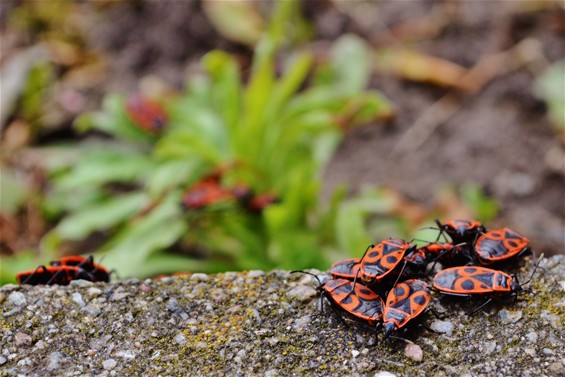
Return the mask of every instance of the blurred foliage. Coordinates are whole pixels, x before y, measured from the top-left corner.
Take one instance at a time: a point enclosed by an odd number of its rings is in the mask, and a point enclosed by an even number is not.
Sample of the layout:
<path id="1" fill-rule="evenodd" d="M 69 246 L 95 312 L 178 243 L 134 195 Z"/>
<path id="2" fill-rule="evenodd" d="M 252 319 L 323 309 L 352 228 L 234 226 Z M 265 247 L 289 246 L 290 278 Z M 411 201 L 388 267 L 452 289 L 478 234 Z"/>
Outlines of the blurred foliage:
<path id="1" fill-rule="evenodd" d="M 476 185 L 470 184 L 466 184 L 461 187 L 460 192 L 463 201 L 472 212 L 472 218 L 473 218 L 485 223 L 495 218 L 499 210 L 499 206 L 496 200 L 486 195 L 481 188 Z"/>
<path id="2" fill-rule="evenodd" d="M 546 102 L 548 109 L 548 116 L 558 130 L 565 131 L 565 60 L 559 60 L 554 63 L 541 74 L 537 79 L 535 90 L 536 94 Z"/>
<path id="3" fill-rule="evenodd" d="M 31 124 L 40 124 L 40 118 L 45 112 L 44 105 L 46 101 L 47 90 L 54 79 L 53 66 L 47 62 L 43 62 L 34 66 L 30 71 L 24 87 L 22 95 L 26 100 L 22 101 L 20 118 Z"/>
<path id="4" fill-rule="evenodd" d="M 202 2 L 203 10 L 216 29 L 225 37 L 234 41 L 249 45 L 254 46 L 260 41 L 266 29 L 267 24 L 254 6 L 253 2 L 239 0 L 227 2 L 221 2 L 205 0 Z"/>
<path id="5" fill-rule="evenodd" d="M 436 239 L 437 230 L 423 229 L 415 234 L 415 229 L 433 225 L 427 209 L 402 197 L 398 192 L 383 188 L 368 188 L 350 198 L 345 188 L 338 188 L 324 204 L 321 200 L 321 175 L 347 130 L 358 125 L 378 122 L 393 115 L 392 105 L 377 92 L 365 89 L 378 56 L 357 36 L 345 35 L 335 42 L 325 61 L 316 63 L 309 52 L 286 50 L 282 61 L 277 53 L 290 42 L 310 37 L 311 28 L 301 17 L 297 1 L 279 1 L 269 22 L 255 3 L 241 0 L 219 8 L 215 1 L 203 1 L 203 10 L 221 34 L 235 41 L 256 47 L 251 72 L 243 71 L 235 58 L 222 51 L 211 51 L 202 60 L 203 74 L 189 77 L 183 93 L 155 92 L 146 99 L 162 108 L 165 120 L 153 129 L 128 109 L 131 99 L 114 93 L 105 98 L 101 112 L 84 114 L 75 120 L 74 129 L 88 136 L 69 145 L 51 146 L 42 152 L 42 163 L 49 173 L 49 187 L 43 199 L 2 165 L 2 215 L 14 215 L 33 195 L 46 221 L 56 225 L 42 239 L 38 256 L 25 249 L 0 262 L 0 284 L 14 281 L 15 273 L 49 261 L 62 254 L 92 253 L 120 278 L 151 276 L 185 270 L 210 272 L 223 270 L 326 267 L 339 257 L 359 256 L 369 242 L 389 237 Z M 64 66 L 89 63 L 80 51 L 68 48 L 80 43 L 70 2 L 26 2 L 26 7 L 18 8 L 12 20 L 15 26 L 46 39 L 57 63 Z M 245 187 L 253 195 L 271 195 L 279 200 L 253 212 L 244 200 L 224 200 L 197 209 L 181 205 L 187 192 L 213 175 L 218 175 L 219 185 L 226 188 Z M 57 71 L 52 64 L 39 62 L 30 70 L 24 87 L 18 117 L 32 125 L 41 125 L 48 90 Z M 456 193 L 454 207 L 465 209 L 460 213 L 485 221 L 492 219 L 499 207 L 477 187 L 469 184 Z M 422 80 L 437 83 L 441 79 L 425 76 Z M 419 60 L 435 66 L 439 63 L 423 57 Z M 416 65 L 401 68 L 413 72 Z"/>
<path id="6" fill-rule="evenodd" d="M 334 46 L 333 59 L 324 66 L 314 67 L 311 54 L 307 52 L 292 53 L 283 63 L 284 69 L 280 77 L 275 73 L 277 48 L 284 39 L 285 27 L 277 17 L 287 17 L 290 2 L 280 2 L 268 32 L 257 46 L 250 76 L 244 85 L 236 59 L 223 52 L 213 50 L 202 59 L 205 75 L 190 77 L 185 92 L 151 99 L 163 107 L 167 122 L 164 128 L 151 132 L 134 120 L 123 97 L 116 94 L 105 99 L 102 112 L 80 116 L 75 127 L 82 132 L 99 131 L 112 136 L 111 140 L 88 139 L 78 145 L 63 146 L 51 158 L 44 161 L 49 171 L 52 186 L 44 206 L 45 216 L 60 222 L 42 241 L 42 250 L 47 256 L 75 246 L 82 252 L 92 238 L 103 239 L 97 257 L 122 277 L 141 277 L 182 270 L 215 271 L 229 269 L 253 269 L 327 267 L 332 254 L 354 247 L 356 253 L 361 242 L 350 239 L 357 237 L 346 218 L 353 212 L 340 210 L 346 194 L 339 190 L 326 207 L 320 203 L 321 174 L 347 129 L 353 126 L 388 118 L 392 115 L 392 107 L 378 92 L 365 90 L 370 67 L 365 44 L 353 36 L 344 37 Z M 203 208 L 187 209 L 181 205 L 183 192 L 215 172 L 220 171 L 221 186 L 243 185 L 255 194 L 270 193 L 280 199 L 259 211 L 250 211 L 237 200 L 212 204 Z M 342 50 L 359 57 L 348 64 L 343 64 Z M 311 73 L 315 84 L 308 86 L 306 80 Z M 317 79 L 319 72 L 325 72 L 327 79 Z"/>
<path id="7" fill-rule="evenodd" d="M 0 213 L 4 215 L 12 215 L 16 213 L 19 208 L 23 206 L 28 196 L 28 188 L 23 183 L 18 180 L 13 171 L 9 169 L 5 166 L 1 166 L 0 173 L 0 196 L 3 200 L 0 200 Z"/>
<path id="8" fill-rule="evenodd" d="M 79 19 L 75 18 L 73 12 L 75 5 L 72 1 L 47 1 L 21 0 L 20 5 L 13 10 L 9 18 L 10 24 L 13 28 L 26 32 L 32 38 L 37 36 L 41 39 L 62 39 L 78 41 L 78 37 Z"/>
<path id="9" fill-rule="evenodd" d="M 299 1 L 286 1 L 289 3 L 277 14 L 277 18 L 268 23 L 269 4 L 250 0 L 234 0 L 227 2 L 220 2 L 213 0 L 202 0 L 203 11 L 216 30 L 227 39 L 253 47 L 257 45 L 269 29 L 285 28 L 285 40 L 292 42 L 303 42 L 309 40 L 313 34 L 312 26 L 304 18 L 300 10 Z"/>

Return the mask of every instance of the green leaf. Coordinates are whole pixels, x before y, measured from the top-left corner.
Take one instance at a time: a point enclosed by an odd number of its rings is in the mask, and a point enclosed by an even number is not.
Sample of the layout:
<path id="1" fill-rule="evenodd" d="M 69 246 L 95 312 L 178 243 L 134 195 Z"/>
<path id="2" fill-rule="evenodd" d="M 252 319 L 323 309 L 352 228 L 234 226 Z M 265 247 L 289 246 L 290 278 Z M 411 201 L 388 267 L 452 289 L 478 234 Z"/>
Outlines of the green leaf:
<path id="1" fill-rule="evenodd" d="M 342 135 L 337 132 L 332 132 L 330 133 L 326 133 L 318 137 L 313 144 L 314 148 L 313 154 L 313 158 L 316 163 L 316 165 L 319 169 L 323 169 L 331 159 L 334 155 L 339 143 L 342 139 Z"/>
<path id="2" fill-rule="evenodd" d="M 319 111 L 323 110 L 332 112 L 334 113 L 343 108 L 344 105 L 349 96 L 327 87 L 314 87 L 316 88 L 311 88 L 297 95 L 289 101 L 289 105 L 285 112 L 285 116 L 289 117 L 301 114 L 306 114 L 312 111 Z"/>
<path id="3" fill-rule="evenodd" d="M 196 149 L 200 149 L 199 145 L 209 149 L 211 153 L 225 158 L 231 155 L 230 136 L 229 125 L 225 123 L 220 115 L 221 109 L 215 109 L 210 103 L 202 104 L 186 98 L 181 98 L 174 101 L 169 105 L 170 117 L 169 132 L 158 141 L 157 150 L 166 152 L 169 143 L 178 148 L 184 149 L 190 153 L 191 146 L 196 146 Z M 184 148 L 182 148 L 182 144 L 185 140 L 179 141 L 174 139 L 178 137 L 186 137 L 188 145 Z M 211 97 L 210 101 L 214 101 Z"/>
<path id="4" fill-rule="evenodd" d="M 309 30 L 301 16 L 300 2 L 296 0 L 275 1 L 274 7 L 268 27 L 268 33 L 262 41 L 268 40 L 273 43 L 273 47 L 277 48 L 281 45 L 283 41 L 288 40 L 290 36 L 295 37 L 300 37 L 299 33 L 309 34 Z"/>
<path id="5" fill-rule="evenodd" d="M 47 88 L 51 86 L 54 79 L 54 65 L 46 61 L 37 63 L 29 72 L 22 95 L 23 100 L 21 102 L 21 112 L 20 116 L 29 123 L 33 124 L 38 122 L 45 111 L 44 107 L 47 100 L 46 96 L 48 92 Z"/>
<path id="6" fill-rule="evenodd" d="M 194 176 L 201 172 L 202 168 L 202 162 L 197 159 L 189 159 L 185 160 L 175 160 L 163 162 L 155 168 L 152 175 L 148 177 L 146 185 L 147 190 L 151 197 L 152 198 L 158 198 L 167 192 L 186 185 Z"/>
<path id="7" fill-rule="evenodd" d="M 369 187 L 361 191 L 361 194 L 349 201 L 354 203 L 360 208 L 364 208 L 367 213 L 376 214 L 390 214 L 396 204 L 396 199 L 389 190 L 376 187 Z"/>
<path id="8" fill-rule="evenodd" d="M 200 134 L 190 130 L 179 130 L 168 134 L 156 143 L 155 150 L 155 156 L 161 159 L 184 159 L 193 158 L 209 164 L 213 166 L 218 164 L 226 159 L 228 151 L 224 149 L 217 148 L 217 144 L 215 144 L 209 140 L 202 138 Z"/>
<path id="9" fill-rule="evenodd" d="M 126 194 L 109 199 L 103 202 L 99 202 L 89 206 L 85 207 L 74 213 L 65 217 L 63 221 L 59 223 L 55 230 L 62 238 L 72 240 L 78 240 L 86 237 L 94 231 L 100 231 L 109 229 L 124 221 L 138 212 L 145 206 L 149 204 L 148 196 L 144 193 L 140 192 L 138 193 Z"/>
<path id="10" fill-rule="evenodd" d="M 329 244 L 335 244 L 336 235 L 335 235 L 336 223 L 339 209 L 347 196 L 347 188 L 345 185 L 336 187 L 330 198 L 329 202 L 327 204 L 327 208 L 323 208 L 321 211 L 320 222 L 318 228 L 321 237 Z"/>
<path id="11" fill-rule="evenodd" d="M 265 235 L 262 228 L 262 224 L 254 224 L 253 218 L 243 218 L 239 216 L 226 216 L 221 225 L 232 240 L 231 244 L 226 242 L 223 246 L 224 251 L 231 251 L 231 254 L 237 257 L 236 263 L 237 269 L 262 269 L 273 266 L 266 256 L 266 241 L 264 238 Z M 240 245 L 234 245 L 233 240 L 237 240 Z"/>
<path id="12" fill-rule="evenodd" d="M 258 156 L 255 152 L 258 148 L 258 143 L 262 143 L 264 132 L 268 125 L 263 122 L 266 107 L 271 96 L 275 82 L 274 71 L 274 59 L 271 57 L 262 62 L 254 63 L 253 72 L 252 76 L 244 97 L 244 114 L 243 123 L 238 134 L 237 146 L 242 148 L 237 151 L 241 152 L 245 151 L 244 156 L 251 152 L 251 156 Z"/>
<path id="13" fill-rule="evenodd" d="M 263 211 L 263 215 L 270 234 L 286 233 L 300 228 L 306 226 L 306 213 L 313 210 L 319 197 L 320 181 L 306 178 L 312 175 L 305 169 L 303 170 L 296 169 L 289 171 L 287 176 L 278 191 L 285 194 L 281 203 L 269 206 Z"/>
<path id="14" fill-rule="evenodd" d="M 327 268 L 327 260 L 323 254 L 315 234 L 297 229 L 291 233 L 281 233 L 276 235 L 269 248 L 269 254 L 280 268 L 287 269 L 318 268 Z"/>
<path id="15" fill-rule="evenodd" d="M 151 254 L 164 249 L 168 247 L 181 238 L 187 230 L 187 225 L 182 219 L 178 196 L 170 196 L 147 215 L 134 221 L 121 230 L 104 249 L 104 264 L 109 269 L 115 269 L 122 278 L 136 276 Z"/>
<path id="16" fill-rule="evenodd" d="M 339 208 L 336 224 L 336 232 L 338 243 L 341 249 L 345 250 L 351 255 L 360 255 L 371 242 L 371 238 L 366 234 L 365 216 L 366 218 L 365 209 L 354 202 L 348 202 L 350 203 L 345 203 Z"/>
<path id="17" fill-rule="evenodd" d="M 30 190 L 24 183 L 19 180 L 12 170 L 3 165 L 0 171 L 0 213 L 6 215 L 13 215 L 18 211 L 28 198 Z"/>
<path id="18" fill-rule="evenodd" d="M 63 212 L 67 212 L 71 213 L 90 205 L 104 201 L 107 197 L 107 193 L 102 192 L 100 189 L 90 187 L 78 190 L 73 190 L 73 200 L 69 200 L 69 191 L 59 190 L 56 186 L 49 194 L 49 200 L 44 200 L 42 203 L 42 211 L 46 219 L 53 220 L 57 219 Z"/>
<path id="19" fill-rule="evenodd" d="M 215 108 L 223 114 L 223 119 L 228 128 L 231 136 L 235 133 L 235 128 L 238 124 L 241 110 L 242 92 L 239 68 L 236 60 L 227 53 L 220 51 L 213 51 L 204 56 L 203 63 L 213 80 L 212 95 L 211 99 Z"/>
<path id="20" fill-rule="evenodd" d="M 154 139 L 154 136 L 147 133 L 136 126 L 130 119 L 126 113 L 125 108 L 125 101 L 123 97 L 114 93 L 104 98 L 103 107 L 103 111 L 81 115 L 74 121 L 74 127 L 80 132 L 86 132 L 92 130 L 97 130 L 102 131 L 117 138 L 134 142 L 149 143 Z"/>
<path id="21" fill-rule="evenodd" d="M 555 62 L 548 68 L 537 78 L 534 89 L 537 96 L 545 100 L 548 106 L 549 114 L 548 114 L 551 120 L 557 128 L 561 130 L 565 129 L 565 60 L 560 60 Z"/>
<path id="22" fill-rule="evenodd" d="M 336 80 L 335 87 L 346 94 L 354 94 L 359 93 L 367 86 L 371 71 L 371 56 L 366 42 L 360 38 L 352 34 L 346 34 L 338 39 L 330 51 L 330 57 L 333 68 L 336 74 Z"/>
<path id="23" fill-rule="evenodd" d="M 303 83 L 312 65 L 313 59 L 312 54 L 308 52 L 303 52 L 292 58 L 289 66 L 286 70 L 282 78 L 278 80 L 274 86 L 272 96 L 269 102 L 268 114 L 274 115 L 278 113 L 283 105 L 293 96 Z"/>
<path id="24" fill-rule="evenodd" d="M 152 162 L 145 156 L 134 152 L 120 151 L 102 147 L 100 149 L 88 151 L 83 155 L 79 157 L 79 161 L 70 172 L 56 179 L 56 189 L 63 191 L 70 191 L 93 187 L 113 182 L 128 182 L 137 181 L 150 171 Z"/>
<path id="25" fill-rule="evenodd" d="M 253 46 L 259 41 L 266 28 L 264 20 L 255 8 L 255 3 L 247 1 L 235 0 L 224 2 L 220 2 L 212 0 L 205 0 L 202 2 L 203 10 L 209 20 L 214 26 L 217 31 L 225 37 L 233 41 Z"/>
<path id="26" fill-rule="evenodd" d="M 340 116 L 346 119 L 350 126 L 362 125 L 383 119 L 391 118 L 394 113 L 394 108 L 390 102 L 378 92 L 367 92 L 354 97 L 349 101 L 341 112 Z M 341 125 L 345 127 L 349 125 Z"/>
<path id="27" fill-rule="evenodd" d="M 466 184 L 461 187 L 461 194 L 465 203 L 470 206 L 474 213 L 474 217 L 480 221 L 487 222 L 495 217 L 499 210 L 499 206 L 496 200 L 489 197 L 476 185 Z"/>

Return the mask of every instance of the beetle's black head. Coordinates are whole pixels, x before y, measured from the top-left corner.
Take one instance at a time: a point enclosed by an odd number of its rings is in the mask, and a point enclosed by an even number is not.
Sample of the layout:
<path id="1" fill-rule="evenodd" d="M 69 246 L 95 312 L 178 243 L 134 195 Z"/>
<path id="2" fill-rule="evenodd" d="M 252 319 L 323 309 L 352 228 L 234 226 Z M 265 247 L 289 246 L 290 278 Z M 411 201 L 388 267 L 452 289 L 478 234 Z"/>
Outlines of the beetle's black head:
<path id="1" fill-rule="evenodd" d="M 512 275 L 511 290 L 511 292 L 516 292 L 514 293 L 520 292 L 524 290 L 522 286 L 518 281 L 515 275 Z"/>

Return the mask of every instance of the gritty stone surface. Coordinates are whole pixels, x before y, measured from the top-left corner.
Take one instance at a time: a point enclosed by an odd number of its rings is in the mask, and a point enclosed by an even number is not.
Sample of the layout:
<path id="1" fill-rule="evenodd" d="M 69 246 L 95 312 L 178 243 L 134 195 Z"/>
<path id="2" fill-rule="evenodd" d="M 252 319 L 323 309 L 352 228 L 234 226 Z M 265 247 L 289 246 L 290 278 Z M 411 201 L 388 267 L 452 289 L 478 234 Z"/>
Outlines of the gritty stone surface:
<path id="1" fill-rule="evenodd" d="M 157 280 L 46 287 L 8 286 L 0 288 L 0 294 L 6 298 L 0 304 L 0 371 L 2 376 L 54 376 L 207 375 L 326 376 L 331 375 L 378 376 L 562 376 L 565 372 L 565 294 L 560 283 L 565 275 L 565 256 L 556 256 L 542 261 L 530 287 L 535 294 L 522 293 L 517 300 L 499 298 L 470 317 L 470 312 L 485 301 L 441 297 L 434 293 L 431 304 L 440 309 L 442 321 L 428 313 L 421 318 L 421 326 L 414 325 L 396 334 L 397 338 L 385 338 L 381 332 L 344 315 L 346 327 L 326 304 L 322 314 L 318 307 L 318 295 L 311 295 L 318 284 L 315 279 L 284 271 L 262 272 L 232 272 L 213 275 L 196 274 Z M 527 258 L 521 266 L 508 271 L 526 282 L 533 268 Z M 325 273 L 315 272 L 321 277 L 328 277 Z M 78 297 L 86 304 L 83 308 Z"/>
<path id="2" fill-rule="evenodd" d="M 505 309 L 501 310 L 500 310 L 498 314 L 500 319 L 501 319 L 502 323 L 506 324 L 518 322 L 522 317 L 522 311 L 520 310 L 515 311 L 511 311 Z"/>

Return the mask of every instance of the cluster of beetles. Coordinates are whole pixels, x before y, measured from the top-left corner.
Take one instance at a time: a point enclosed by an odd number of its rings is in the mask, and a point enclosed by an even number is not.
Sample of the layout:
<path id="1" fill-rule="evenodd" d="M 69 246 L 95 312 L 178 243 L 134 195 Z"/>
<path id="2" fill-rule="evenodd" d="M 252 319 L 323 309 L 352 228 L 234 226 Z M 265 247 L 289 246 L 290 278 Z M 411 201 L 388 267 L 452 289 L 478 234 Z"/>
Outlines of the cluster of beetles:
<path id="1" fill-rule="evenodd" d="M 346 259 L 334 263 L 330 269 L 331 279 L 323 284 L 317 276 L 305 271 L 292 271 L 313 275 L 319 282 L 320 300 L 327 299 L 338 316 L 343 321 L 339 313 L 343 311 L 380 329 L 388 336 L 402 329 L 425 312 L 431 300 L 432 290 L 444 295 L 464 297 L 482 297 L 486 299 L 473 313 L 485 306 L 495 297 L 516 297 L 530 280 L 520 285 L 516 277 L 497 269 L 521 255 L 532 252 L 527 238 L 508 228 L 497 229 L 489 231 L 477 220 L 451 220 L 443 223 L 436 220 L 439 232 L 437 240 L 420 247 L 401 239 L 391 238 L 369 246 L 361 258 Z M 434 267 L 437 262 L 444 267 L 432 278 L 431 288 L 424 279 Z M 447 242 L 438 242 L 442 237 Z"/>
<path id="2" fill-rule="evenodd" d="M 515 276 L 490 267 L 499 267 L 527 253 L 533 253 L 526 237 L 508 228 L 497 229 L 489 231 L 476 220 L 452 220 L 442 223 L 436 220 L 439 232 L 438 239 L 421 247 L 401 239 L 391 238 L 369 246 L 362 257 L 342 260 L 335 263 L 329 268 L 332 279 L 322 284 L 317 276 L 305 271 L 297 271 L 315 276 L 319 282 L 320 300 L 326 298 L 334 309 L 339 309 L 382 330 L 388 336 L 403 328 L 427 310 L 432 290 L 444 295 L 467 297 L 483 297 L 487 300 L 474 311 L 481 309 L 495 297 L 506 296 L 515 298 L 530 281 L 520 284 Z M 67 285 L 73 280 L 81 279 L 96 282 L 110 282 L 110 271 L 94 262 L 92 257 L 68 256 L 50 262 L 49 266 L 42 265 L 33 270 L 21 272 L 16 276 L 19 284 L 42 285 Z M 444 267 L 433 276 L 431 287 L 424 279 L 434 267 L 437 262 Z M 446 242 L 439 241 L 442 236 Z M 538 263 L 531 276 L 535 273 Z"/>
<path id="3" fill-rule="evenodd" d="M 99 264 L 95 263 L 92 256 L 87 257 L 77 256 L 67 256 L 50 262 L 49 266 L 42 265 L 33 270 L 25 271 L 19 273 L 15 276 L 19 284 L 40 285 L 51 285 L 55 284 L 62 285 L 68 285 L 71 281 L 80 279 L 95 282 L 110 282 L 110 272 L 104 267 Z"/>

